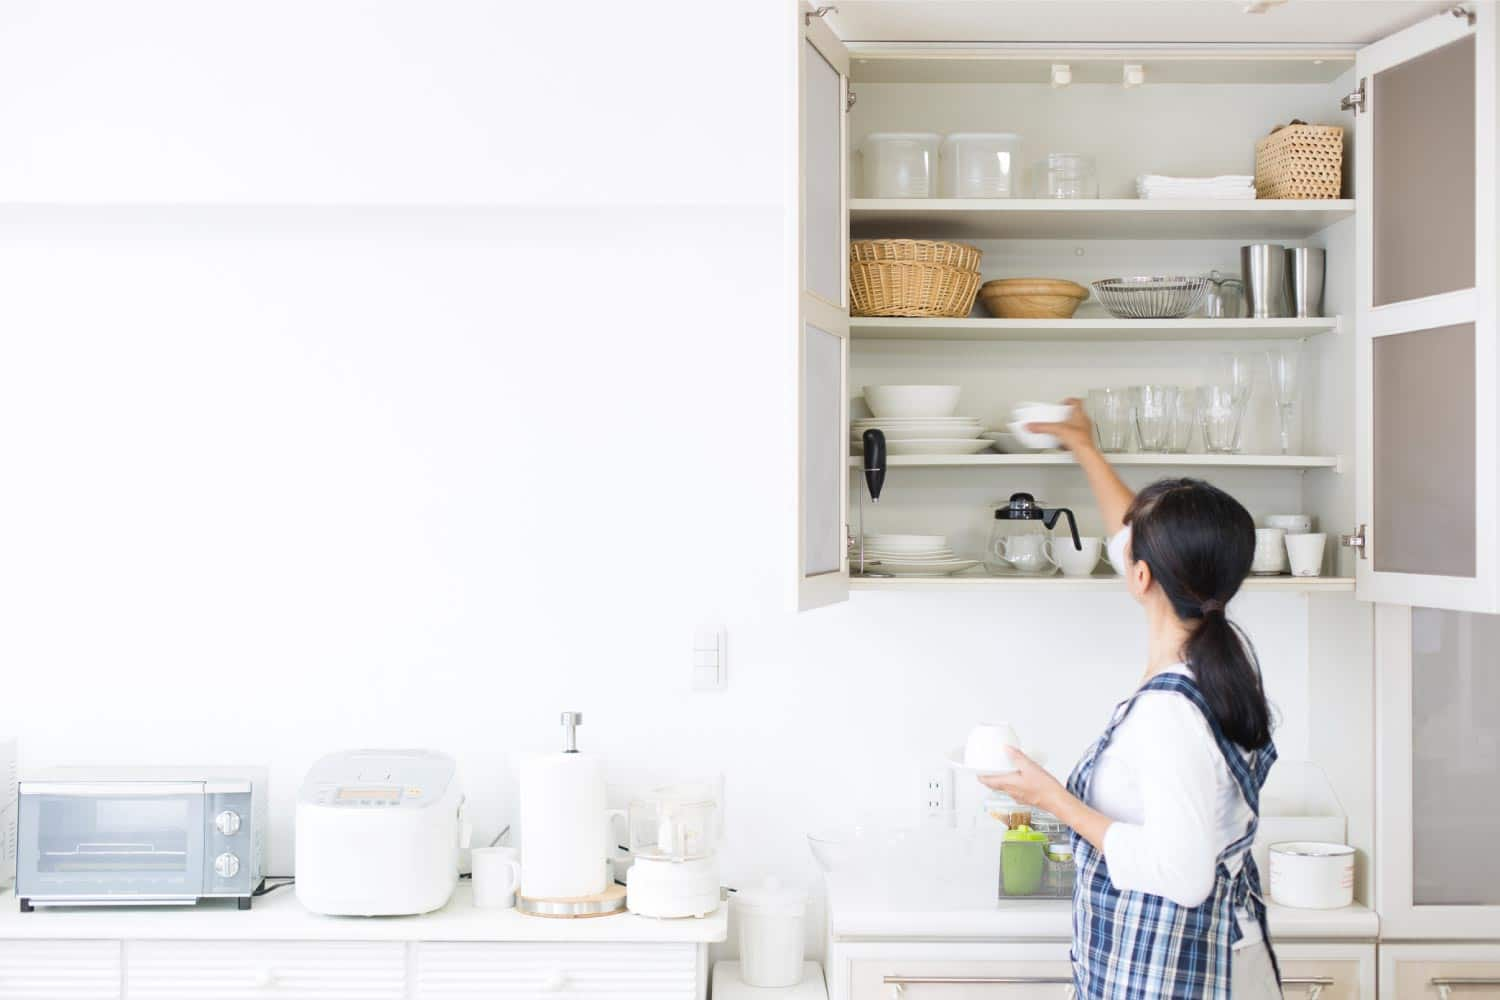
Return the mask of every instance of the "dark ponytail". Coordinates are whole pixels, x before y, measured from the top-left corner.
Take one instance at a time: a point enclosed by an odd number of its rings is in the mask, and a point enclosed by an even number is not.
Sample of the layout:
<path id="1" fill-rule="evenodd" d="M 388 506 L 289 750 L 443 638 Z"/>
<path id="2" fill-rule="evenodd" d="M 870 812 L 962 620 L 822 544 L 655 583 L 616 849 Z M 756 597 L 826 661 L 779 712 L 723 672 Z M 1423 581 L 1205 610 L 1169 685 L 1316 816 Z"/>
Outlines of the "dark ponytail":
<path id="1" fill-rule="evenodd" d="M 1226 617 L 1225 608 L 1249 573 L 1255 546 L 1254 522 L 1244 507 L 1228 494 L 1207 483 L 1193 479 L 1160 480 L 1138 493 L 1125 519 L 1131 527 L 1131 558 L 1145 562 L 1178 616 L 1191 630 L 1182 654 L 1218 723 L 1231 741 L 1250 751 L 1270 742 L 1271 718 L 1253 649 L 1246 635 Z"/>

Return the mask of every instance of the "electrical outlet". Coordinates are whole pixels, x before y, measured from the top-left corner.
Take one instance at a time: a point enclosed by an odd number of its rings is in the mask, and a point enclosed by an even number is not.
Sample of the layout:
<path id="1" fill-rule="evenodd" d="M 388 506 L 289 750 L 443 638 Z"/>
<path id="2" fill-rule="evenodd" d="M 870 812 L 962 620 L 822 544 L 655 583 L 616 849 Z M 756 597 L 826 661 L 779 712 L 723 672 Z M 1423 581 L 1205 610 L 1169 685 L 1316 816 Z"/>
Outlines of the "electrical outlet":
<path id="1" fill-rule="evenodd" d="M 954 810 L 953 778 L 952 771 L 947 768 L 931 768 L 923 772 L 920 801 L 924 814 L 929 815 Z"/>

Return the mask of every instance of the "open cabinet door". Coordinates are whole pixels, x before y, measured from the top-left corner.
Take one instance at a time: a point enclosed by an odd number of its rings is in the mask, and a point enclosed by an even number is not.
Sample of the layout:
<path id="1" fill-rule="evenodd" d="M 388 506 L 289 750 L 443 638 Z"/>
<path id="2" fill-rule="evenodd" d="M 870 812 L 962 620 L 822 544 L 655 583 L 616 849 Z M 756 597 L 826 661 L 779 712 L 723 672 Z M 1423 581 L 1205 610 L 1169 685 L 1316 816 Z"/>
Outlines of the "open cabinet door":
<path id="1" fill-rule="evenodd" d="M 1366 601 L 1492 613 L 1500 611 L 1500 552 L 1497 419 L 1496 274 L 1496 10 L 1492 4 L 1474 4 L 1439 15 L 1361 50 L 1355 61 L 1364 99 L 1356 117 L 1357 279 L 1357 511 L 1364 543 L 1357 560 L 1357 597 Z"/>
<path id="2" fill-rule="evenodd" d="M 797 269 L 799 288 L 798 323 L 798 606 L 803 610 L 846 600 L 849 589 L 846 518 L 848 486 L 848 354 L 847 255 L 846 100 L 849 63 L 847 51 L 818 15 L 798 14 L 803 27 L 798 56 L 799 166 Z"/>

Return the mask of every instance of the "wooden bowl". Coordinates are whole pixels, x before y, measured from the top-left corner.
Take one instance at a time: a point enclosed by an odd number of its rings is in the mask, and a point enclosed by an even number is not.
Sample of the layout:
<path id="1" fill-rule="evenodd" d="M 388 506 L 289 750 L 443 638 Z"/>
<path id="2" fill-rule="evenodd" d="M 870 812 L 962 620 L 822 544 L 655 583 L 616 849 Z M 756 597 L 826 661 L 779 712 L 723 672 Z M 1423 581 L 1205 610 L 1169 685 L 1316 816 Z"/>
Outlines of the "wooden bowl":
<path id="1" fill-rule="evenodd" d="M 1061 279 L 1031 278 L 1008 278 L 989 281 L 981 286 L 978 296 L 991 316 L 1010 319 L 1070 319 L 1078 307 L 1090 294 L 1087 288 L 1074 282 Z"/>

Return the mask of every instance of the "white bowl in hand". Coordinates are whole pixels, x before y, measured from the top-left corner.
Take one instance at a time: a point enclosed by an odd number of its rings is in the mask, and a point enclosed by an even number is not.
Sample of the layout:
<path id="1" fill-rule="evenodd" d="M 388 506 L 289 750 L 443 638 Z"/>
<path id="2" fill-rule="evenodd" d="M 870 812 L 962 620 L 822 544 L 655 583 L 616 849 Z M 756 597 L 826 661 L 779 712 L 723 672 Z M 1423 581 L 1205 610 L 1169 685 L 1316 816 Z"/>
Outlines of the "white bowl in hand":
<path id="1" fill-rule="evenodd" d="M 1015 729 L 1007 722 L 979 723 L 970 732 L 966 740 L 964 751 L 964 764 L 966 768 L 982 772 L 997 773 L 1015 771 L 1016 767 L 1007 749 L 1020 744 Z"/>
<path id="2" fill-rule="evenodd" d="M 1008 428 L 1026 447 L 1039 449 L 1059 447 L 1059 441 L 1054 435 L 1033 432 L 1025 429 L 1025 425 L 1033 423 L 1058 423 L 1068 420 L 1073 408 L 1068 404 L 1023 403 L 1016 406 L 1012 412 L 1012 422 Z"/>

